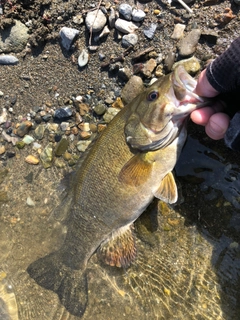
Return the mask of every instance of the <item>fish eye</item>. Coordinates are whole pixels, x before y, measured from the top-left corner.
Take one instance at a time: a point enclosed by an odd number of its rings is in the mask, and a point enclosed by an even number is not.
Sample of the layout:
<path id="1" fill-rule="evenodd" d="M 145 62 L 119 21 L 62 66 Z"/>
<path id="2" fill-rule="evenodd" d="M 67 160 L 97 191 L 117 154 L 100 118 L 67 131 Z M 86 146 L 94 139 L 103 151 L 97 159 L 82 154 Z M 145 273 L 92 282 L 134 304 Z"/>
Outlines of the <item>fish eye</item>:
<path id="1" fill-rule="evenodd" d="M 147 99 L 148 101 L 152 101 L 156 100 L 159 96 L 159 95 L 158 91 L 153 91 L 151 92 L 150 92 Z"/>

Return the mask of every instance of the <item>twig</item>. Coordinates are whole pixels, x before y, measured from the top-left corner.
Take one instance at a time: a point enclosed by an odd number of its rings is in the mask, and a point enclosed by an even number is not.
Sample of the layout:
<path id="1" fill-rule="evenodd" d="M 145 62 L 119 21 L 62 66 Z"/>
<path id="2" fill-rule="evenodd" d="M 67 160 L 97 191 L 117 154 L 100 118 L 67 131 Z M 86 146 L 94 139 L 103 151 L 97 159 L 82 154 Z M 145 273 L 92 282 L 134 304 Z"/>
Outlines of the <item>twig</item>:
<path id="1" fill-rule="evenodd" d="M 92 32 L 93 26 L 97 17 L 97 15 L 99 11 L 102 0 L 100 0 L 97 7 L 97 11 L 94 19 L 90 29 L 90 35 L 89 42 L 89 46 L 91 46 L 92 36 Z"/>
<path id="2" fill-rule="evenodd" d="M 184 1 L 180 0 L 176 0 L 190 13 L 193 13 L 192 8 L 191 10 L 189 6 L 187 6 L 187 5 Z"/>

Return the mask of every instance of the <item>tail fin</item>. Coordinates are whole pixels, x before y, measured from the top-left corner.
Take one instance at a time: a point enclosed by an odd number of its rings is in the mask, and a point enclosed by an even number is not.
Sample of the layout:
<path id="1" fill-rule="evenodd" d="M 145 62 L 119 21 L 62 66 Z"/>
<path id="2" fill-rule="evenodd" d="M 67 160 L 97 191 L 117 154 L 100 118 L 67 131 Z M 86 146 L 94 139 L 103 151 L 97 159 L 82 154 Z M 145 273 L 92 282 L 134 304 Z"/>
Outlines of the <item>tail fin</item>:
<path id="1" fill-rule="evenodd" d="M 86 271 L 79 270 L 75 270 L 68 267 L 59 261 L 59 252 L 56 251 L 32 263 L 27 269 L 27 271 L 29 274 L 38 284 L 46 289 L 54 291 L 59 297 L 60 301 L 69 312 L 73 315 L 80 317 L 84 314 L 87 305 L 88 299 L 88 289 L 87 282 Z"/>

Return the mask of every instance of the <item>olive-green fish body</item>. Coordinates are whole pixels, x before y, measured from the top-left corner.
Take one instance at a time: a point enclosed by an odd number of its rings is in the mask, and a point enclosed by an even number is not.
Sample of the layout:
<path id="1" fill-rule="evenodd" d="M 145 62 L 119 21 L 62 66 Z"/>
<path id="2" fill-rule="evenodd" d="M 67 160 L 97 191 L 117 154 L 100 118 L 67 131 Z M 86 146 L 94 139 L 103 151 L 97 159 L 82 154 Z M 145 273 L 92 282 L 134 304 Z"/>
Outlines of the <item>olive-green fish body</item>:
<path id="1" fill-rule="evenodd" d="M 189 90 L 185 88 L 184 83 L 177 75 L 186 74 L 180 69 L 174 72 L 174 77 L 169 75 L 160 80 L 137 97 L 115 117 L 85 154 L 76 172 L 71 186 L 68 191 L 66 198 L 60 207 L 67 215 L 67 234 L 63 246 L 57 251 L 32 263 L 28 268 L 28 272 L 35 281 L 45 288 L 55 291 L 58 295 L 60 300 L 70 313 L 80 316 L 84 313 L 87 303 L 87 282 L 85 270 L 89 259 L 101 245 L 106 254 L 106 260 L 111 265 L 128 266 L 135 253 L 131 238 L 130 227 L 155 197 L 170 203 L 177 202 L 177 188 L 171 171 L 174 167 L 186 137 L 186 129 L 183 121 L 193 108 L 188 101 L 181 112 L 176 107 L 182 108 L 185 99 Z M 111 241 L 118 238 L 116 250 L 106 252 L 103 245 Z M 192 104 L 196 109 L 196 104 L 203 101 L 195 95 Z M 125 233 L 126 248 L 121 240 L 121 235 Z"/>

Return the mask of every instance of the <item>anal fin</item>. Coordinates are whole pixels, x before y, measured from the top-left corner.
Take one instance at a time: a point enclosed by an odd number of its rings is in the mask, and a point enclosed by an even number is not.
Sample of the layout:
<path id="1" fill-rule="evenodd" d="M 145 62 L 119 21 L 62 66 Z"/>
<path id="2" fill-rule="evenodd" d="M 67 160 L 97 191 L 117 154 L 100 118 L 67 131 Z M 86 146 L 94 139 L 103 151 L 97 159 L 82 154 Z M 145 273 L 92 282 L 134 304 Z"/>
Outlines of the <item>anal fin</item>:
<path id="1" fill-rule="evenodd" d="M 133 233 L 133 225 L 122 228 L 112 235 L 112 237 L 108 241 L 103 243 L 98 250 L 98 256 L 102 261 L 111 266 L 121 267 L 125 268 L 129 267 L 136 257 L 135 237 Z"/>
<path id="2" fill-rule="evenodd" d="M 166 202 L 171 204 L 176 202 L 178 198 L 178 192 L 175 180 L 173 175 L 172 172 L 169 172 L 162 180 L 160 185 L 158 189 L 154 194 L 155 197 Z"/>

